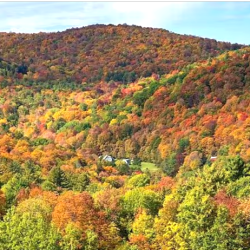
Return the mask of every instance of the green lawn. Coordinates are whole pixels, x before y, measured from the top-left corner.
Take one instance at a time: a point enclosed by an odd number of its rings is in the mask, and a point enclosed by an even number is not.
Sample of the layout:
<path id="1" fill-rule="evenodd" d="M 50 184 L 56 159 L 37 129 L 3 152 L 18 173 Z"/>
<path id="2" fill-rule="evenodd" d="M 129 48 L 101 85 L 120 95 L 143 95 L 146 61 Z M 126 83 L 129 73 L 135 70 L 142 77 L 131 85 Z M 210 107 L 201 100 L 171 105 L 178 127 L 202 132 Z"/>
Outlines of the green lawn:
<path id="1" fill-rule="evenodd" d="M 155 171 L 159 169 L 154 163 L 146 162 L 142 162 L 141 164 L 141 168 L 143 172 L 147 169 L 149 169 L 149 171 Z"/>

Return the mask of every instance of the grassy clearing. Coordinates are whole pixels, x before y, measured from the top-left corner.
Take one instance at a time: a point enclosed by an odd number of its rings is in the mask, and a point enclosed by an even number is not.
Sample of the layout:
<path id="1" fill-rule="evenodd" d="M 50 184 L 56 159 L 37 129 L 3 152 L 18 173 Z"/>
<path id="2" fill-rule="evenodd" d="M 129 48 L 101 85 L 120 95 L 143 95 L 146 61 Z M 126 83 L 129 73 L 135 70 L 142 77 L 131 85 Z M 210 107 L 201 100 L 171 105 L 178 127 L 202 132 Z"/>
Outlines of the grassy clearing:
<path id="1" fill-rule="evenodd" d="M 159 169 L 154 163 L 146 162 L 142 162 L 141 164 L 141 168 L 143 172 L 147 169 L 152 172 L 155 171 L 157 171 Z"/>

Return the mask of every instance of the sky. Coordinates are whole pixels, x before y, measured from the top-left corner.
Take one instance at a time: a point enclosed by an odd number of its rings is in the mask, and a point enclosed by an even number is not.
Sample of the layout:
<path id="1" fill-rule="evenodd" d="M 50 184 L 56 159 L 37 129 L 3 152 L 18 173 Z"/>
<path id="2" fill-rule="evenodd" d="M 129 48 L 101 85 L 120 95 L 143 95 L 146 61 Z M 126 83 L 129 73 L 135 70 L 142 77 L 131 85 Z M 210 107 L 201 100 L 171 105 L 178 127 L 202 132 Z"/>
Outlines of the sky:
<path id="1" fill-rule="evenodd" d="M 36 33 L 41 32 L 55 32 L 64 30 L 75 27 L 81 27 L 94 24 L 119 24 L 138 25 L 144 27 L 162 28 L 175 33 L 199 36 L 216 40 L 249 45 L 250 43 L 250 34 L 249 30 L 250 22 L 250 2 L 150 2 L 59 2 L 4 2 L 0 1 L 0 32 Z"/>

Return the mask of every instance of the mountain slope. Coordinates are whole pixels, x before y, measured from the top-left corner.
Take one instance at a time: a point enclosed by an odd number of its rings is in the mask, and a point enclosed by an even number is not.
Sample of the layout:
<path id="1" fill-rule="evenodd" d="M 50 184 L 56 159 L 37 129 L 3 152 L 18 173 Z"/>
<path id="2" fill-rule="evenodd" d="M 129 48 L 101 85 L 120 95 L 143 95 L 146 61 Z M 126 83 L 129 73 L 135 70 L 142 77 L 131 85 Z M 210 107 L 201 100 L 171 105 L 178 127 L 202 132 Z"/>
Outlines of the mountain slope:
<path id="1" fill-rule="evenodd" d="M 143 77 L 147 77 L 154 73 L 161 75 L 180 68 L 193 62 L 206 59 L 216 56 L 226 50 L 233 50 L 242 47 L 241 45 L 222 42 L 218 42 L 213 39 L 202 38 L 184 35 L 179 35 L 162 29 L 144 28 L 137 26 L 120 25 L 116 26 L 112 25 L 94 25 L 81 28 L 67 30 L 63 32 L 30 34 L 0 33 L 0 56 L 9 61 L 20 65 L 23 63 L 28 66 L 29 73 L 26 77 L 30 80 L 59 80 L 74 81 L 79 83 L 83 82 L 116 81 L 127 83 Z"/>
<path id="2" fill-rule="evenodd" d="M 177 71 L 164 75 L 159 79 L 156 75 L 124 86 L 119 84 L 97 83 L 94 87 L 86 89 L 83 85 L 53 85 L 36 82 L 31 83 L 24 80 L 18 80 L 13 84 L 1 90 L 1 133 L 9 135 L 14 138 L 10 144 L 10 148 L 3 149 L 7 157 L 17 157 L 22 159 L 30 157 L 45 168 L 50 168 L 54 165 L 53 160 L 58 157 L 63 161 L 76 159 L 94 162 L 98 155 L 105 153 L 118 157 L 139 157 L 144 160 L 158 163 L 170 174 L 174 174 L 183 163 L 185 158 L 195 151 L 201 152 L 199 157 L 202 162 L 209 160 L 211 156 L 225 150 L 231 154 L 240 154 L 246 161 L 250 156 L 248 148 L 250 141 L 248 137 L 249 91 L 250 78 L 249 67 L 249 47 L 232 52 L 227 52 L 215 58 L 204 62 L 191 64 Z M 32 158 L 37 149 L 38 144 L 40 153 L 48 147 L 55 152 L 50 155 L 44 163 L 43 153 L 40 158 Z M 27 151 L 18 152 L 18 138 L 16 132 L 25 143 Z M 42 138 L 47 140 L 46 144 L 41 148 L 39 143 L 32 142 Z M 168 159 L 173 159 L 171 164 Z"/>
<path id="3" fill-rule="evenodd" d="M 1 249 L 15 249 L 19 245 L 26 249 L 75 249 L 153 250 L 166 249 L 219 249 L 223 250 L 250 249 L 249 237 L 250 233 L 249 211 L 250 197 L 250 47 L 227 51 L 232 45 L 217 43 L 208 50 L 200 48 L 200 42 L 214 42 L 199 38 L 176 35 L 162 30 L 123 26 L 94 26 L 60 33 L 27 35 L 23 34 L 1 34 L 11 39 L 4 40 L 5 46 L 0 65 L 0 230 Z M 162 64 L 160 75 L 154 73 L 149 77 L 132 78 L 119 81 L 112 72 L 126 68 L 140 71 L 145 62 L 138 59 L 159 50 L 165 52 L 149 61 L 145 68 Z M 72 52 L 74 47 L 81 55 L 81 31 L 92 46 L 87 56 L 83 45 L 82 56 L 61 54 L 64 41 L 69 42 L 64 47 Z M 119 52 L 126 47 L 133 57 L 128 60 L 128 64 L 117 66 L 112 60 L 119 60 Z M 163 41 L 136 55 L 140 48 L 132 46 L 145 42 L 148 31 L 152 41 Z M 107 82 L 95 79 L 94 65 L 108 67 L 103 79 L 109 75 Z M 128 31 L 137 31 L 129 38 L 133 40 L 130 45 L 121 46 L 120 39 L 128 36 Z M 164 42 L 163 33 L 174 38 L 168 47 Z M 106 45 L 113 49 L 107 54 L 97 50 Z M 88 60 L 86 71 L 81 71 L 81 59 Z M 181 54 L 189 46 L 194 57 Z M 96 83 L 81 83 L 83 74 L 86 81 Z M 133 165 L 127 165 L 128 160 L 133 158 Z M 112 162 L 103 160 L 105 154 Z M 114 38 L 109 44 L 107 37 Z M 154 166 L 154 170 L 144 168 Z M 165 62 L 166 57 L 172 64 Z M 34 49 L 27 50 L 28 45 Z"/>

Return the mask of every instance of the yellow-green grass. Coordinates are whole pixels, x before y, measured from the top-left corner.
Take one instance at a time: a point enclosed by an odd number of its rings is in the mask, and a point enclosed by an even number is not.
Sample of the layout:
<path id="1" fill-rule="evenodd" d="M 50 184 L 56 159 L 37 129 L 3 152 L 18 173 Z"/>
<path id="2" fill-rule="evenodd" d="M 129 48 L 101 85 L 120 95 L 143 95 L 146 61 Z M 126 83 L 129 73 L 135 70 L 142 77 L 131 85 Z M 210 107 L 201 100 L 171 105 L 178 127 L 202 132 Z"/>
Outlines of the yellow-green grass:
<path id="1" fill-rule="evenodd" d="M 141 169 L 144 173 L 147 168 L 148 170 L 154 172 L 152 171 L 156 171 L 160 169 L 153 163 L 147 162 L 142 162 L 141 165 Z"/>

